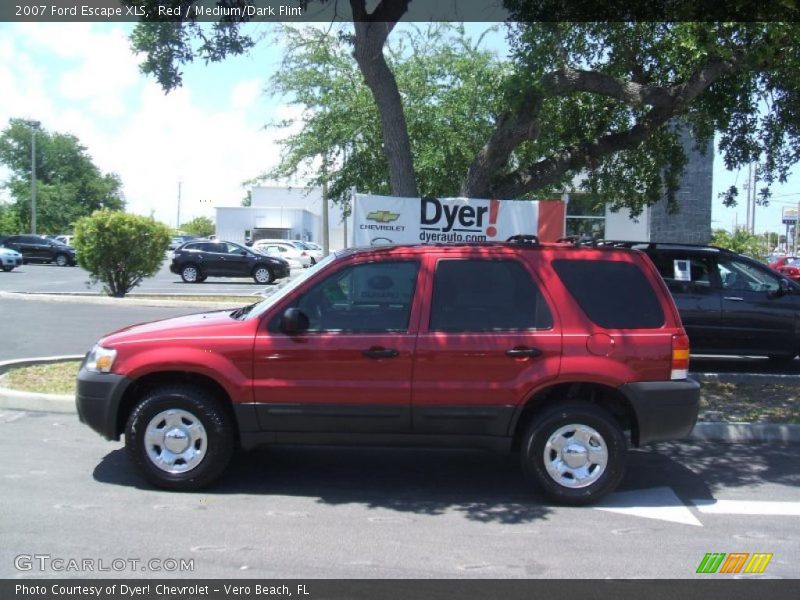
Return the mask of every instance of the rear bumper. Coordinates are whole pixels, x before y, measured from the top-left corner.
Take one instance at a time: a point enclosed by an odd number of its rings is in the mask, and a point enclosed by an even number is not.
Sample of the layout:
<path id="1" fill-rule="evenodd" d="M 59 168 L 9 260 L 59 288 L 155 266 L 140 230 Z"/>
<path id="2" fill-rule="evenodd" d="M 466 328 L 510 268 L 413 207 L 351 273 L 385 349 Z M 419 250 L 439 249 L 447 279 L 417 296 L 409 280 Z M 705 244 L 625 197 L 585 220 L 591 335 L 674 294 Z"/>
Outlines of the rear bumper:
<path id="1" fill-rule="evenodd" d="M 633 432 L 635 445 L 685 438 L 692 430 L 696 422 L 699 409 L 700 385 L 691 379 L 677 381 L 639 382 L 625 384 L 619 388 L 633 407 L 638 425 Z"/>
<path id="2" fill-rule="evenodd" d="M 79 420 L 89 426 L 108 440 L 119 440 L 117 421 L 118 411 L 123 394 L 130 384 L 131 380 L 121 375 L 110 373 L 98 373 L 87 371 L 82 367 L 78 374 L 77 383 L 76 406 Z"/>

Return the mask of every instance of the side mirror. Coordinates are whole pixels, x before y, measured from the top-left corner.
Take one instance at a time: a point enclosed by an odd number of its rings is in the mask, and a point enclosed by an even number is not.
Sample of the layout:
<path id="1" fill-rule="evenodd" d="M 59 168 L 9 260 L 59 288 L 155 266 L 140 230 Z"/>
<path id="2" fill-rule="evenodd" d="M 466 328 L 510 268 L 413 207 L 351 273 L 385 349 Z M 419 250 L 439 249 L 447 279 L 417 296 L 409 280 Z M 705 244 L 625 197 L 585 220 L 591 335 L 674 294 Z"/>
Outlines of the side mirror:
<path id="1" fill-rule="evenodd" d="M 779 286 L 777 290 L 769 292 L 769 296 L 773 298 L 781 297 L 783 296 L 792 294 L 793 290 L 791 285 L 788 280 L 782 278 L 779 281 Z"/>
<path id="2" fill-rule="evenodd" d="M 310 324 L 308 317 L 302 310 L 294 307 L 291 307 L 286 309 L 281 318 L 279 327 L 282 332 L 292 335 L 301 333 L 307 330 Z"/>
<path id="3" fill-rule="evenodd" d="M 242 256 L 247 256 L 248 254 L 248 252 L 244 250 L 240 250 L 239 249 L 238 254 Z"/>

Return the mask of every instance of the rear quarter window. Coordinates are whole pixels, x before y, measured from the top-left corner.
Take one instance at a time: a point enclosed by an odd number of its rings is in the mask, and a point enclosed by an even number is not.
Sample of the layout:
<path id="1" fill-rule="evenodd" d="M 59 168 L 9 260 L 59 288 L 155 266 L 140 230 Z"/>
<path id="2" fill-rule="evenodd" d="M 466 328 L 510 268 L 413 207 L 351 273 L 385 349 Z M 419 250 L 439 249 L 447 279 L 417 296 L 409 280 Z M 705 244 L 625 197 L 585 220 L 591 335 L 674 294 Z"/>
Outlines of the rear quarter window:
<path id="1" fill-rule="evenodd" d="M 619 329 L 658 328 L 664 325 L 665 318 L 658 296 L 638 265 L 632 263 L 608 260 L 588 260 L 556 259 L 552 264 L 557 274 L 567 289 L 587 316 L 596 324 L 604 328 Z"/>

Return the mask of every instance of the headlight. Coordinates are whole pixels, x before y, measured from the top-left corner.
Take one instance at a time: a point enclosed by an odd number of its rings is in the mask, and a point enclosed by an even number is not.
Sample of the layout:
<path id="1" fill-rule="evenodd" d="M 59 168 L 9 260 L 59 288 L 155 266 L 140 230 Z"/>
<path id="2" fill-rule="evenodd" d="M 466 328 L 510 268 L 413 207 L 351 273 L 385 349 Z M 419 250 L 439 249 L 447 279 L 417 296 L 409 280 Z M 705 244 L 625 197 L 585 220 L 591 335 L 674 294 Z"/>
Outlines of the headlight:
<path id="1" fill-rule="evenodd" d="M 106 348 L 96 345 L 90 352 L 86 360 L 85 367 L 89 371 L 106 373 L 110 372 L 117 354 L 116 350 Z"/>

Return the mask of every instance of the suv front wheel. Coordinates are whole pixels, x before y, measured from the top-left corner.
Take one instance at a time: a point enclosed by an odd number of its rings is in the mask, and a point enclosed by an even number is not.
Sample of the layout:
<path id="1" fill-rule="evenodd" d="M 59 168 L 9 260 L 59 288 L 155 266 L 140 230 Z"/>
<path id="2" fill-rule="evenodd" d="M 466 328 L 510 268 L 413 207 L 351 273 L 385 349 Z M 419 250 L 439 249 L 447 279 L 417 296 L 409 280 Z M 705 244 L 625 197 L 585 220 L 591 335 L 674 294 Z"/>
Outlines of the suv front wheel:
<path id="1" fill-rule="evenodd" d="M 567 505 L 580 506 L 594 503 L 617 487 L 625 472 L 627 453 L 625 437 L 620 427 L 608 412 L 588 402 L 572 402 L 554 406 L 536 417 L 529 426 L 523 439 L 521 457 L 523 470 L 527 478 L 549 499 Z"/>
<path id="2" fill-rule="evenodd" d="M 234 422 L 228 411 L 211 395 L 198 387 L 183 385 L 171 385 L 155 389 L 145 395 L 132 412 L 126 426 L 126 450 L 133 463 L 148 481 L 159 487 L 181 491 L 190 491 L 204 487 L 220 477 L 233 455 L 235 446 Z"/>

